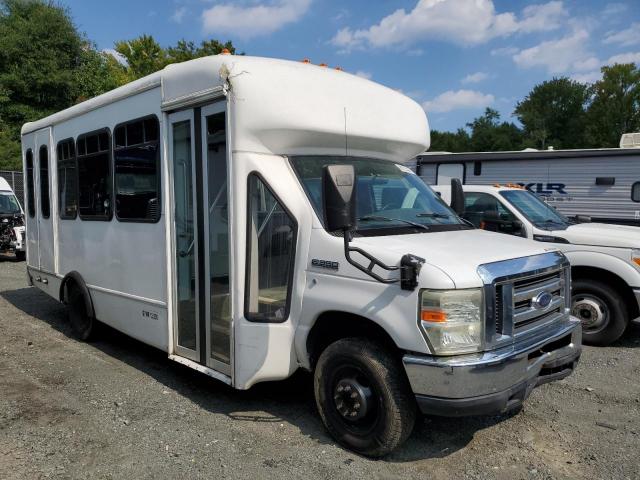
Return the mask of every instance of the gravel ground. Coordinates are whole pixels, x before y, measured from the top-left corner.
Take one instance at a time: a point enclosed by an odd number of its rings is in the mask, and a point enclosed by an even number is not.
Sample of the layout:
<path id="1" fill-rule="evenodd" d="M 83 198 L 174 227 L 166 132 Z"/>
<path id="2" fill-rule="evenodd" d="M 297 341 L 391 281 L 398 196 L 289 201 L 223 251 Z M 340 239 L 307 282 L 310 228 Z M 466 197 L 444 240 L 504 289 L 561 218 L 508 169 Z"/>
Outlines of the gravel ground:
<path id="1" fill-rule="evenodd" d="M 383 460 L 371 461 L 336 446 L 328 436 L 314 410 L 310 377 L 300 374 L 287 381 L 259 385 L 246 392 L 237 391 L 167 359 L 166 354 L 110 330 L 97 342 L 87 345 L 71 339 L 62 305 L 26 284 L 25 264 L 0 256 L 0 479 L 61 478 L 119 479 L 124 478 L 337 478 L 522 479 L 640 478 L 640 326 L 634 324 L 623 340 L 608 348 L 585 348 L 578 371 L 568 379 L 536 389 L 521 412 L 513 415 L 459 419 L 424 418 L 404 447 Z"/>

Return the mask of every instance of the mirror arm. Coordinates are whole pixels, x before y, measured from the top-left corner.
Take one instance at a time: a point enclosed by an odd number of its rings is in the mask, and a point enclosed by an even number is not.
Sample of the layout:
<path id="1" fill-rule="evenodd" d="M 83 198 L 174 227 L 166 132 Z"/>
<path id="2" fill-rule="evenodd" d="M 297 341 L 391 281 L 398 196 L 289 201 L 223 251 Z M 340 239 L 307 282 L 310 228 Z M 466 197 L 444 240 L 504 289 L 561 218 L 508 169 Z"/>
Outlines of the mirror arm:
<path id="1" fill-rule="evenodd" d="M 390 266 L 385 264 L 360 248 L 350 246 L 351 234 L 350 230 L 344 230 L 344 254 L 349 264 L 373 278 L 380 283 L 389 284 L 400 282 L 402 290 L 414 290 L 418 284 L 417 279 L 418 275 L 425 260 L 412 254 L 407 254 L 402 257 L 401 262 L 401 266 Z M 373 272 L 373 268 L 377 266 L 388 271 L 400 271 L 401 275 L 399 279 L 386 279 Z M 369 267 L 363 266 L 351 258 L 350 252 L 358 253 L 370 261 Z"/>

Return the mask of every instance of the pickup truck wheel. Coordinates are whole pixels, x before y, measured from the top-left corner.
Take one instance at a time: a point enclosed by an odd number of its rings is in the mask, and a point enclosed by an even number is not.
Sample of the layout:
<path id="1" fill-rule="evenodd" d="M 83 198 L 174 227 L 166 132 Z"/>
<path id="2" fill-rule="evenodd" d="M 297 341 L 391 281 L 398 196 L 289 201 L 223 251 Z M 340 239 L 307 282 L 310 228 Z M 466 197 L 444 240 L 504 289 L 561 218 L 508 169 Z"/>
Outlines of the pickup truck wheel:
<path id="1" fill-rule="evenodd" d="M 623 298 L 611 287 L 603 283 L 592 280 L 574 280 L 572 294 L 572 314 L 582 321 L 583 343 L 598 346 L 606 346 L 621 337 L 629 322 L 629 315 Z"/>
<path id="2" fill-rule="evenodd" d="M 73 335 L 79 340 L 87 342 L 95 339 L 96 324 L 95 320 L 87 314 L 84 296 L 79 289 L 72 287 L 69 292 L 67 304 L 68 310 L 68 317 Z"/>
<path id="3" fill-rule="evenodd" d="M 339 443 L 356 452 L 369 457 L 380 457 L 389 453 L 405 441 L 412 432 L 416 417 L 416 407 L 415 398 L 411 391 L 402 366 L 397 358 L 380 345 L 363 338 L 348 338 L 336 341 L 325 349 L 318 360 L 314 374 L 314 387 L 317 406 L 322 420 L 329 432 Z"/>

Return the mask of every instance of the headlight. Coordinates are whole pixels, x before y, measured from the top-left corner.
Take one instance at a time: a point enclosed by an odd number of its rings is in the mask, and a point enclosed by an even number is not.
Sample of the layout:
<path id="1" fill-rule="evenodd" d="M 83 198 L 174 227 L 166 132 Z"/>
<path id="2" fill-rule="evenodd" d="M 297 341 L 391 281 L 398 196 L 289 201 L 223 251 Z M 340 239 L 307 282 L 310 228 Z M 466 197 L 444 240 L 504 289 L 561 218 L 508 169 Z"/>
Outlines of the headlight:
<path id="1" fill-rule="evenodd" d="M 484 314 L 482 289 L 463 289 L 461 290 L 426 290 L 421 292 L 420 325 L 436 355 L 446 355 L 475 352 L 481 350 L 484 336 Z"/>
<path id="2" fill-rule="evenodd" d="M 631 258 L 632 262 L 638 266 L 640 266 L 640 249 L 633 249 L 632 251 Z"/>

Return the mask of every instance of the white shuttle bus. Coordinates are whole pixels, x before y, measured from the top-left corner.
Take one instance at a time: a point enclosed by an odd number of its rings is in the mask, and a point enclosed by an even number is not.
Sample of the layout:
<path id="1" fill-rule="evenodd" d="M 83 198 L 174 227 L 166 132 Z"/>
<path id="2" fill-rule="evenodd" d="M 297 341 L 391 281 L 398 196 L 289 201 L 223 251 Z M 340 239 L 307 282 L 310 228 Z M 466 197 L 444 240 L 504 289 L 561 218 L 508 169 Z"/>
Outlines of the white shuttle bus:
<path id="1" fill-rule="evenodd" d="M 170 66 L 147 77 L 23 127 L 22 140 L 27 190 L 27 268 L 32 284 L 68 306 L 71 327 L 80 339 L 90 339 L 100 321 L 168 353 L 169 358 L 242 390 L 259 382 L 286 379 L 298 369 L 313 371 L 318 410 L 329 432 L 342 444 L 367 456 L 382 456 L 408 438 L 418 412 L 443 415 L 494 414 L 520 406 L 535 386 L 570 375 L 581 353 L 581 324 L 569 314 L 570 270 L 564 255 L 528 240 L 471 229 L 403 163 L 429 147 L 429 129 L 423 109 L 414 101 L 388 88 L 344 72 L 310 64 L 224 54 Z"/>

